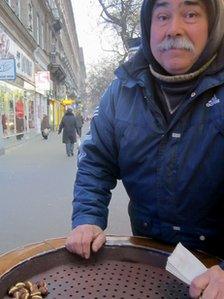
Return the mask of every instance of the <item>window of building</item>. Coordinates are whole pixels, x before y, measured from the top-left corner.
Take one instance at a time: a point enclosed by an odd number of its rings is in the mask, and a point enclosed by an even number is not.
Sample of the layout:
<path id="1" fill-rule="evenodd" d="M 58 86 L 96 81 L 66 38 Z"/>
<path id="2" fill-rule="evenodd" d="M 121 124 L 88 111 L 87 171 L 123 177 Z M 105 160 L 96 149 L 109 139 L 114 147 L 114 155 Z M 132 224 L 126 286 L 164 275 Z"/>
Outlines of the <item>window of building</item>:
<path id="1" fill-rule="evenodd" d="M 36 40 L 39 46 L 40 44 L 40 19 L 39 14 L 37 14 L 37 18 L 36 31 Z"/>
<path id="2" fill-rule="evenodd" d="M 29 2 L 28 5 L 28 30 L 31 32 L 33 32 L 33 6 L 31 2 Z"/>
<path id="3" fill-rule="evenodd" d="M 41 27 L 40 30 L 41 28 L 40 33 L 41 34 L 40 41 L 41 41 L 40 44 L 41 48 L 44 49 L 45 49 L 44 36 L 44 27 L 43 23 L 41 23 Z"/>
<path id="4" fill-rule="evenodd" d="M 45 34 L 45 39 L 49 42 L 45 43 L 45 48 L 48 53 L 50 52 L 50 46 L 51 42 L 50 33 L 50 28 L 48 23 L 46 23 L 45 26 L 46 33 Z"/>
<path id="5" fill-rule="evenodd" d="M 12 9 L 18 18 L 20 18 L 20 0 L 6 0 L 6 1 L 8 4 Z"/>

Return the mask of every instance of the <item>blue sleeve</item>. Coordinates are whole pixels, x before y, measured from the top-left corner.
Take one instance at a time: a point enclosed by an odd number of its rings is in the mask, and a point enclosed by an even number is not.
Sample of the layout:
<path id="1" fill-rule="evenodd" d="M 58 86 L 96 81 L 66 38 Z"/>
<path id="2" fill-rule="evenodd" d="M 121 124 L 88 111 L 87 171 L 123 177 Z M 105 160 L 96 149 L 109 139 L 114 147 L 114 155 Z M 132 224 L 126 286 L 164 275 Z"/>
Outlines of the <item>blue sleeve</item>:
<path id="1" fill-rule="evenodd" d="M 219 265 L 222 270 L 224 270 L 224 259 Z"/>
<path id="2" fill-rule="evenodd" d="M 117 159 L 118 154 L 114 136 L 114 124 L 115 114 L 113 88 L 113 83 L 105 93 L 102 98 L 99 107 L 96 108 L 92 118 L 90 130 L 87 134 L 81 146 L 78 156 L 78 169 L 74 187 L 73 213 L 72 216 L 72 228 L 82 224 L 94 224 L 99 226 L 103 229 L 107 227 L 108 207 L 111 197 L 111 191 L 116 185 L 119 174 L 119 169 Z"/>

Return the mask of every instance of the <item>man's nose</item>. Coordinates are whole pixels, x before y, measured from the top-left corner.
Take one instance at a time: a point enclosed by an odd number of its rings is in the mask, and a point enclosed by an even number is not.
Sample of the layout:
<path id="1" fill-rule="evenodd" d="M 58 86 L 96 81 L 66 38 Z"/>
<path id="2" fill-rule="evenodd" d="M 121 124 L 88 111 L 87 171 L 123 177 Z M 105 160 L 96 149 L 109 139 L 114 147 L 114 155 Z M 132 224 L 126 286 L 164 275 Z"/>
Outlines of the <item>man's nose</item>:
<path id="1" fill-rule="evenodd" d="M 167 33 L 166 31 L 167 36 L 172 37 L 178 36 L 182 36 L 183 34 L 183 23 L 180 16 L 173 16 L 170 21 L 169 24 L 169 26 L 167 28 Z"/>

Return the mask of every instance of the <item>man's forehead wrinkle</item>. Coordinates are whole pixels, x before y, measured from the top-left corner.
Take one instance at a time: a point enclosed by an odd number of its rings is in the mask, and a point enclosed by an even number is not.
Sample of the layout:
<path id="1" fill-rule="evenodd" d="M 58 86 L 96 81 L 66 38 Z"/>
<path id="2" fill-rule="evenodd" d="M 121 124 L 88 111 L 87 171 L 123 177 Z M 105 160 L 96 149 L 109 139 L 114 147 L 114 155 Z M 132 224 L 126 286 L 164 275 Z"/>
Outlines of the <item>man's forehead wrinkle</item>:
<path id="1" fill-rule="evenodd" d="M 195 5 L 201 5 L 202 3 L 202 1 L 200 0 L 182 0 L 181 2 L 180 0 L 180 5 L 188 5 L 186 6 L 190 5 L 188 6 Z M 154 10 L 155 9 L 159 7 L 166 7 L 170 5 L 170 1 L 168 0 L 157 0 L 154 6 Z"/>
<path id="2" fill-rule="evenodd" d="M 189 5 L 201 5 L 202 3 L 202 1 L 200 0 L 186 0 L 182 1 L 184 3 L 182 4 Z"/>
<path id="3" fill-rule="evenodd" d="M 158 7 L 165 7 L 169 5 L 169 2 L 167 1 L 162 1 L 158 0 L 158 2 L 157 0 L 154 6 L 154 10 L 155 9 Z"/>

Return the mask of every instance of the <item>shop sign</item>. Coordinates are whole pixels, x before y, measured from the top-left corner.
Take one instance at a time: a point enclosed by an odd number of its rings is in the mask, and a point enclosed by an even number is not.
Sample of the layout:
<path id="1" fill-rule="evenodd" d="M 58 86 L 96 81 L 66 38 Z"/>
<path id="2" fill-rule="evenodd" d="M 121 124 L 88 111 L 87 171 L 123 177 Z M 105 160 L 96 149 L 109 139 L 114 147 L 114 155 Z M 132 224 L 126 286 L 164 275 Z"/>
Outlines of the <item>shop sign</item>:
<path id="1" fill-rule="evenodd" d="M 35 86 L 30 84 L 31 83 L 29 83 L 25 81 L 24 82 L 23 86 L 25 90 L 34 91 L 35 91 Z"/>
<path id="2" fill-rule="evenodd" d="M 40 71 L 35 73 L 35 79 L 36 91 L 40 93 L 41 94 L 46 94 L 47 91 L 50 91 L 51 84 L 50 83 L 50 72 L 48 71 Z"/>
<path id="3" fill-rule="evenodd" d="M 70 99 L 64 99 L 63 101 L 62 99 L 62 104 L 65 105 L 70 105 L 74 103 L 74 100 Z"/>
<path id="4" fill-rule="evenodd" d="M 14 58 L 16 63 L 16 73 L 33 82 L 34 82 L 34 63 L 29 57 L 10 37 L 3 29 L 0 24 L 0 59 L 6 58 L 7 59 Z"/>
<path id="5" fill-rule="evenodd" d="M 15 80 L 16 78 L 16 74 L 15 59 L 11 58 L 13 59 L 0 59 L 0 80 Z"/>

